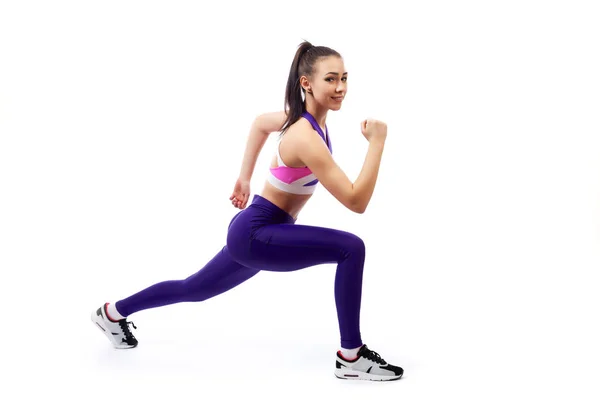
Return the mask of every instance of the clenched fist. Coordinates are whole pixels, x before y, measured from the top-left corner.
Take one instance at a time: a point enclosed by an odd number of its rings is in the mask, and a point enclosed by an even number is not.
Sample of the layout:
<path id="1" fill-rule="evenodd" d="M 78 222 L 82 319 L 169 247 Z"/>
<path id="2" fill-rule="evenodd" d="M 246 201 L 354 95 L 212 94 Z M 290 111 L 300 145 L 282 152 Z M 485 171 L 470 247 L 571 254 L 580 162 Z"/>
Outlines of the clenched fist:
<path id="1" fill-rule="evenodd" d="M 370 142 L 374 140 L 378 140 L 385 141 L 387 134 L 387 127 L 386 123 L 378 120 L 372 119 L 367 119 L 361 122 L 361 130 L 364 137 Z"/>

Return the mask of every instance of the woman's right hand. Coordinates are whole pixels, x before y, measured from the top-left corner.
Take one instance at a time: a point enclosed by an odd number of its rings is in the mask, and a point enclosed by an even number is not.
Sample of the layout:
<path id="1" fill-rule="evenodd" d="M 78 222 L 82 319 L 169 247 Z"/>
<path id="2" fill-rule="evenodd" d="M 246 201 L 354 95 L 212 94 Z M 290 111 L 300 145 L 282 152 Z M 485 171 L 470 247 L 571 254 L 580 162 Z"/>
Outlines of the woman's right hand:
<path id="1" fill-rule="evenodd" d="M 242 178 L 238 178 L 234 186 L 233 192 L 229 199 L 234 207 L 241 209 L 245 208 L 247 203 L 250 196 L 250 181 Z"/>
<path id="2" fill-rule="evenodd" d="M 373 119 L 367 119 L 361 122 L 361 129 L 362 133 L 366 139 L 370 142 L 376 140 L 385 141 L 387 134 L 387 126 L 384 122 Z"/>

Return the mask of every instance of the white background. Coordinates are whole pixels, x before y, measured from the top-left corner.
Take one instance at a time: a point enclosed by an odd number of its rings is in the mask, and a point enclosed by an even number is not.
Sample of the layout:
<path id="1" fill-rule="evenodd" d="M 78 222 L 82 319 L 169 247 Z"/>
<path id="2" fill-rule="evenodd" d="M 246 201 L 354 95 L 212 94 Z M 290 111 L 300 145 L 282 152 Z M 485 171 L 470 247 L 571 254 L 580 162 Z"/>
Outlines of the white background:
<path id="1" fill-rule="evenodd" d="M 599 14 L 591 1 L 425 1 L 392 3 L 372 0 L 362 3 L 323 1 L 285 2 L 256 1 L 205 5 L 195 1 L 2 1 L 0 13 L 0 246 L 4 390 L 16 389 L 9 398 L 54 394 L 67 398 L 248 398 L 363 398 L 442 399 L 599 398 L 598 268 L 600 264 L 600 35 Z M 102 302 L 118 300 L 159 281 L 185 278 L 200 269 L 224 244 L 227 225 L 237 210 L 227 201 L 239 170 L 249 126 L 258 113 L 282 110 L 287 76 L 296 48 L 304 38 L 342 53 L 349 76 L 349 92 L 341 110 L 327 115 L 336 160 L 353 181 L 358 175 L 368 145 L 358 129 L 361 120 L 370 116 L 388 122 L 388 137 L 375 194 L 365 215 L 351 214 L 320 186 L 297 222 L 348 230 L 362 237 L 367 245 L 361 327 L 364 341 L 387 360 L 406 369 L 405 378 L 388 384 L 336 380 L 332 373 L 339 339 L 333 294 L 334 265 L 322 265 L 288 274 L 264 272 L 229 292 L 203 303 L 178 304 L 133 314 L 140 346 L 133 351 L 115 351 L 88 317 Z M 253 194 L 261 192 L 275 141 L 270 139 L 259 157 L 252 183 Z"/>

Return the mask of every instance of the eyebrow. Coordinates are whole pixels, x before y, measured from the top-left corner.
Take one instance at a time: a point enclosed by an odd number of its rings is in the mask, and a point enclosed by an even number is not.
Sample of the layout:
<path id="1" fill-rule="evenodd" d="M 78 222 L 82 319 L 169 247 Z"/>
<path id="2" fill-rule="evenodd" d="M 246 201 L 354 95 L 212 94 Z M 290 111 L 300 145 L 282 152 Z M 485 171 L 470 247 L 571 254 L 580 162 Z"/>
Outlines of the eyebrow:
<path id="1" fill-rule="evenodd" d="M 325 75 L 330 74 L 339 75 L 339 73 L 335 72 L 329 72 Z M 349 72 L 344 72 L 343 75 L 347 75 L 348 73 Z"/>

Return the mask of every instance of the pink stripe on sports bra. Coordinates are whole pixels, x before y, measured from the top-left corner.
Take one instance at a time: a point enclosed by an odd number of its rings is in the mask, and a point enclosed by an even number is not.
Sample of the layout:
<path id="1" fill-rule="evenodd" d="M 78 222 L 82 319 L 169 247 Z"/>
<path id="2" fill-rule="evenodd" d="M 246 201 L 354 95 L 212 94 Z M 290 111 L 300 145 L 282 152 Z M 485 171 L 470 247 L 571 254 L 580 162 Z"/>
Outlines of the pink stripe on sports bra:
<path id="1" fill-rule="evenodd" d="M 290 184 L 297 180 L 309 175 L 312 173 L 308 167 L 295 168 L 284 166 L 280 166 L 275 168 L 270 168 L 271 173 L 277 178 L 283 182 Z"/>

